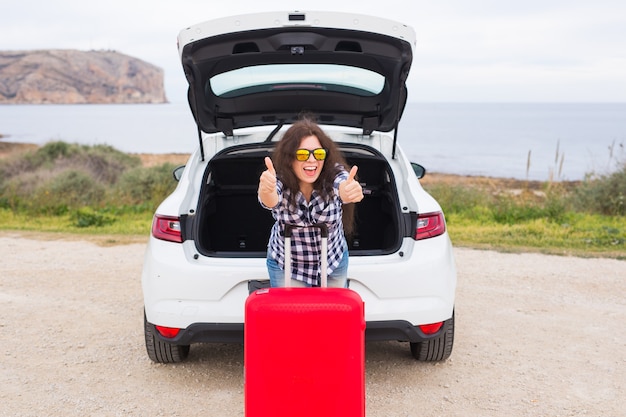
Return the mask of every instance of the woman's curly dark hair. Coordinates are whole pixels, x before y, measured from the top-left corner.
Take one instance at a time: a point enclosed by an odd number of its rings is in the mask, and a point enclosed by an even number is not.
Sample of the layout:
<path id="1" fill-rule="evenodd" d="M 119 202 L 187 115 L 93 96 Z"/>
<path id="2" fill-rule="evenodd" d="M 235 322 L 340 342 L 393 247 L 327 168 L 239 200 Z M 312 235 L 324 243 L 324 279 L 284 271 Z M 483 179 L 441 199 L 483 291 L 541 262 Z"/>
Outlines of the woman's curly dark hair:
<path id="1" fill-rule="evenodd" d="M 295 197 L 299 189 L 299 181 L 292 169 L 296 151 L 299 147 L 302 139 L 309 136 L 317 137 L 322 147 L 327 150 L 327 155 L 320 174 L 313 186 L 325 200 L 328 200 L 333 191 L 334 180 L 339 170 L 343 169 L 349 172 L 350 168 L 335 142 L 326 134 L 316 122 L 309 117 L 304 117 L 295 122 L 285 133 L 275 148 L 272 159 L 277 175 L 283 183 L 284 188 L 290 190 L 290 205 L 295 206 Z M 352 233 L 354 214 L 354 204 L 343 204 L 343 221 L 344 231 L 347 236 Z"/>

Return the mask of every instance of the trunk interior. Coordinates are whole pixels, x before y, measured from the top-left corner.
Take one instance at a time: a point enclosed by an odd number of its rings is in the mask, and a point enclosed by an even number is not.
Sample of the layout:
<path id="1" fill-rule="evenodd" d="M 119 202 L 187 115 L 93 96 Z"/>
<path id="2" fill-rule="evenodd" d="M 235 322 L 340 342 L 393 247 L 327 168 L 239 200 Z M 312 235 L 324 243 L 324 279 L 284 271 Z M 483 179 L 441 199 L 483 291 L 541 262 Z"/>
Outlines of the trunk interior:
<path id="1" fill-rule="evenodd" d="M 196 244 L 202 255 L 224 257 L 265 257 L 270 230 L 274 222 L 270 211 L 261 207 L 257 199 L 258 178 L 265 167 L 263 157 L 270 155 L 267 150 L 250 149 L 244 152 L 241 151 L 218 155 L 211 160 L 208 166 L 198 209 L 197 222 L 195 226 Z M 401 243 L 403 230 L 400 220 L 400 212 L 395 185 L 391 171 L 385 159 L 372 153 L 372 150 L 354 149 L 342 149 L 349 164 L 359 166 L 358 179 L 363 186 L 365 197 L 356 207 L 354 233 L 348 240 L 351 255 L 378 255 L 392 252 L 398 249 Z"/>

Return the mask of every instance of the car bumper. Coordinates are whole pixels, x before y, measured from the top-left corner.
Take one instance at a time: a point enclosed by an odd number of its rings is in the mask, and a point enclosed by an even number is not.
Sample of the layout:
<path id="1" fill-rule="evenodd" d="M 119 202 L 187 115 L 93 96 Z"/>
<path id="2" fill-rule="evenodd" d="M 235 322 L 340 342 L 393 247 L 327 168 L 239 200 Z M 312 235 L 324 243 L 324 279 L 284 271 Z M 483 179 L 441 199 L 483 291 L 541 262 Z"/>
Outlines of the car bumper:
<path id="1" fill-rule="evenodd" d="M 193 241 L 182 244 L 166 242 L 151 238 L 145 256 L 142 281 L 147 322 L 163 326 L 183 329 L 175 339 L 162 339 L 171 343 L 184 344 L 199 342 L 243 342 L 243 322 L 245 301 L 253 287 L 252 283 L 268 280 L 264 258 L 234 259 L 197 257 Z M 425 337 L 416 326 L 444 321 L 452 317 L 456 284 L 456 273 L 451 245 L 447 236 L 430 239 L 427 245 L 415 241 L 391 255 L 351 258 L 349 270 L 350 288 L 358 293 L 365 303 L 366 335 L 367 340 L 399 340 L 420 341 Z M 418 250 L 419 256 L 412 253 Z"/>
<path id="2" fill-rule="evenodd" d="M 173 344 L 180 345 L 190 345 L 196 343 L 244 343 L 244 323 L 194 323 L 187 328 L 180 331 L 176 337 L 172 338 L 163 337 L 158 332 L 153 324 L 147 323 L 152 333 L 162 341 Z M 427 335 L 421 331 L 419 327 L 402 320 L 393 320 L 391 321 L 384 321 L 366 322 L 365 337 L 366 341 L 376 341 L 393 340 L 416 343 L 437 337 L 443 332 L 447 330 L 445 325 L 436 333 Z M 288 332 L 289 328 L 284 330 Z"/>

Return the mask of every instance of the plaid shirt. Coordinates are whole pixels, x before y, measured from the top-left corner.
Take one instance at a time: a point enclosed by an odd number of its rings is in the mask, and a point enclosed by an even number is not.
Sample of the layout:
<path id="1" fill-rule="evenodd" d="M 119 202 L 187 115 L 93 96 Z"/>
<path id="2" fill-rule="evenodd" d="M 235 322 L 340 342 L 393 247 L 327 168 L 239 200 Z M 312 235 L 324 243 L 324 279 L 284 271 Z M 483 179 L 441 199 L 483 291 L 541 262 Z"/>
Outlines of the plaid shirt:
<path id="1" fill-rule="evenodd" d="M 291 249 L 292 264 L 291 278 L 313 285 L 319 285 L 320 275 L 321 236 L 319 228 L 307 227 L 317 223 L 323 223 L 327 225 L 329 234 L 328 243 L 328 276 L 339 264 L 346 248 L 346 244 L 342 222 L 342 203 L 339 197 L 339 184 L 348 179 L 348 173 L 342 169 L 335 178 L 333 186 L 334 191 L 330 196 L 329 201 L 325 201 L 315 189 L 308 203 L 299 190 L 296 196 L 296 208 L 289 206 L 290 192 L 284 189 L 281 181 L 277 178 L 277 190 L 279 197 L 279 203 L 273 208 L 264 207 L 272 210 L 272 215 L 276 221 L 272 228 L 268 246 L 268 256 L 277 261 L 280 266 L 284 271 L 285 248 L 284 243 L 284 224 L 291 224 L 301 226 L 293 230 L 291 242 Z"/>

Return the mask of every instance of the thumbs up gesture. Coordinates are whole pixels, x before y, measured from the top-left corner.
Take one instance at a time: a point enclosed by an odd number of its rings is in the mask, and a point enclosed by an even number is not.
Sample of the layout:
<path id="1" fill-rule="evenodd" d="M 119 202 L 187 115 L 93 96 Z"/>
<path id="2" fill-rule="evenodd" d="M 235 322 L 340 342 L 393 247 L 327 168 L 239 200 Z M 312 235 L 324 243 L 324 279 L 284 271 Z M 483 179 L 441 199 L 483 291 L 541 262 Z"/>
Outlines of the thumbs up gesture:
<path id="1" fill-rule="evenodd" d="M 261 174 L 259 186 L 260 190 L 267 191 L 276 191 L 276 172 L 272 161 L 270 157 L 265 157 L 265 164 L 267 169 Z"/>
<path id="2" fill-rule="evenodd" d="M 359 182 L 354 179 L 358 170 L 358 168 L 355 164 L 349 172 L 348 179 L 340 184 L 339 189 L 339 194 L 341 199 L 343 203 L 353 203 L 360 202 L 364 197 L 363 193 L 362 188 Z"/>
<path id="3" fill-rule="evenodd" d="M 276 172 L 270 157 L 266 157 L 264 161 L 267 169 L 260 175 L 258 193 L 259 197 L 265 206 L 270 207 L 275 207 L 278 202 L 278 195 L 276 189 Z"/>

